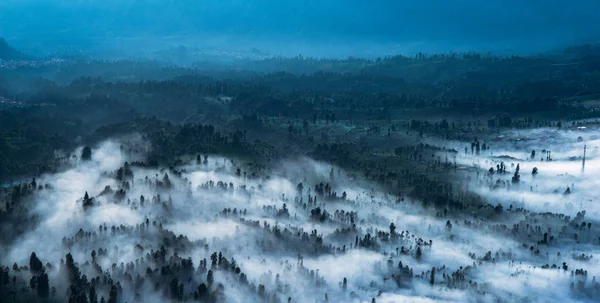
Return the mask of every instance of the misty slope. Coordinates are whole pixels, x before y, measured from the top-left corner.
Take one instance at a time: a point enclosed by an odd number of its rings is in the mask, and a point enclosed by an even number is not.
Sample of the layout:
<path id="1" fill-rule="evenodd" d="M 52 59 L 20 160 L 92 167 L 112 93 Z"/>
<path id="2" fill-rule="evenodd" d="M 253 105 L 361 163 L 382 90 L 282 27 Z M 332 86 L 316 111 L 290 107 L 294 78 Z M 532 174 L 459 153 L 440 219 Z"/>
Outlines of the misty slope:
<path id="1" fill-rule="evenodd" d="M 381 187 L 353 177 L 340 168 L 308 159 L 287 160 L 266 166 L 211 155 L 179 158 L 175 167 L 155 167 L 142 162 L 149 147 L 140 137 L 133 136 L 121 141 L 106 141 L 86 151 L 81 148 L 65 159 L 65 170 L 29 181 L 15 188 L 2 200 L 21 214 L 29 226 L 23 235 L 11 243 L 3 243 L 0 274 L 13 282 L 0 284 L 0 295 L 5 296 L 10 289 L 30 286 L 29 301 L 48 298 L 78 302 L 94 302 L 107 297 L 109 302 L 399 302 L 545 302 L 556 299 L 562 302 L 583 302 L 600 298 L 600 284 L 595 278 L 600 272 L 600 265 L 593 255 L 598 253 L 600 208 L 585 201 L 595 194 L 596 173 L 581 176 L 571 196 L 551 193 L 561 182 L 553 182 L 553 172 L 563 170 L 568 163 L 561 159 L 538 164 L 536 159 L 518 160 L 524 169 L 537 164 L 541 172 L 530 181 L 525 172 L 520 182 L 504 183 L 510 173 L 456 175 L 457 181 L 466 182 L 467 188 L 499 202 L 496 207 L 467 204 L 432 208 L 406 197 L 388 194 Z M 490 164 L 489 148 L 481 152 L 458 154 L 458 163 Z M 553 150 L 578 148 L 571 132 L 557 132 Z M 496 152 L 518 156 L 520 148 L 538 145 L 527 144 Z M 590 153 L 589 169 L 600 166 L 597 151 Z M 12 216 L 11 211 L 1 213 L 5 225 Z M 529 183 L 539 184 L 532 193 L 527 190 Z M 586 143 L 593 145 L 599 142 L 586 135 Z"/>

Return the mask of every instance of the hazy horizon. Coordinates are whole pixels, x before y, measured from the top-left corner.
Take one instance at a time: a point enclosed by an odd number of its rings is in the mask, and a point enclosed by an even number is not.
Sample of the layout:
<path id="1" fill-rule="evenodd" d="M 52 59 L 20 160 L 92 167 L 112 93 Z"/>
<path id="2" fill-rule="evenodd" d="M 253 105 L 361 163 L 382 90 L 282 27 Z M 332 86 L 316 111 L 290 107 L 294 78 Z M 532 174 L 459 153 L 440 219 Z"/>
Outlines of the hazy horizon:
<path id="1" fill-rule="evenodd" d="M 574 44 L 593 43 L 599 40 L 600 21 L 595 18 L 600 12 L 600 3 L 596 1 L 578 1 L 577 6 L 561 1 L 498 1 L 490 3 L 468 0 L 449 2 L 436 0 L 424 2 L 408 1 L 348 1 L 342 5 L 339 1 L 278 1 L 268 0 L 188 1 L 131 0 L 123 1 L 6 0 L 0 3 L 0 35 L 16 47 L 42 53 L 73 51 L 88 53 L 116 52 L 134 54 L 164 49 L 179 45 L 205 49 L 246 52 L 255 49 L 274 55 L 293 56 L 300 54 L 318 57 L 343 57 L 352 56 L 369 57 L 420 52 L 482 51 L 497 53 L 528 53 L 541 52 Z"/>

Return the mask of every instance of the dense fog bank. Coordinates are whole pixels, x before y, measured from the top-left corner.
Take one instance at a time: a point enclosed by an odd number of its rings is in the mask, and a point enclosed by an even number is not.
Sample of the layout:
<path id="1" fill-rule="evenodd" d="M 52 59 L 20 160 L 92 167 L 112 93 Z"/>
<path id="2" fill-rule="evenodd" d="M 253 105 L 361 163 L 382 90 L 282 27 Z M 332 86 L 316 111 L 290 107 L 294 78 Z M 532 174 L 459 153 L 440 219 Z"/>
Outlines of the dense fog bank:
<path id="1" fill-rule="evenodd" d="M 24 203 L 35 224 L 12 243 L 5 243 L 2 274 L 8 278 L 2 285 L 3 297 L 11 289 L 30 288 L 38 291 L 30 295 L 77 302 L 103 297 L 109 302 L 219 301 L 234 302 L 315 302 L 359 302 L 438 301 L 442 302 L 521 301 L 543 302 L 559 298 L 562 302 L 597 299 L 599 283 L 595 280 L 600 266 L 593 256 L 598 250 L 596 210 L 565 217 L 519 210 L 517 204 L 493 210 L 488 217 L 473 220 L 466 215 L 447 215 L 446 211 L 436 212 L 406 197 L 392 195 L 377 186 L 361 181 L 337 167 L 307 159 L 287 160 L 271 167 L 210 155 L 191 155 L 170 168 L 149 166 L 143 162 L 146 147 L 138 141 L 134 150 L 116 141 L 107 141 L 92 148 L 79 149 L 64 160 L 70 168 L 54 174 L 47 174 L 19 187 L 19 197 L 12 203 Z M 524 200 L 524 205 L 542 213 L 563 211 L 551 209 L 556 205 L 542 202 L 545 187 L 532 192 L 515 189 L 490 189 L 473 183 L 472 188 L 493 200 Z M 554 224 L 549 238 L 534 226 L 540 220 Z M 522 246 L 521 240 L 539 236 L 539 244 L 530 248 Z M 545 178 L 554 162 L 547 162 L 536 178 Z M 585 185 L 572 194 L 586 196 Z M 512 226 L 512 232 L 505 232 L 501 225 Z M 579 228 L 583 219 L 591 224 Z M 564 201 L 563 193 L 554 200 Z M 595 160 L 590 159 L 590 168 L 595 166 Z"/>

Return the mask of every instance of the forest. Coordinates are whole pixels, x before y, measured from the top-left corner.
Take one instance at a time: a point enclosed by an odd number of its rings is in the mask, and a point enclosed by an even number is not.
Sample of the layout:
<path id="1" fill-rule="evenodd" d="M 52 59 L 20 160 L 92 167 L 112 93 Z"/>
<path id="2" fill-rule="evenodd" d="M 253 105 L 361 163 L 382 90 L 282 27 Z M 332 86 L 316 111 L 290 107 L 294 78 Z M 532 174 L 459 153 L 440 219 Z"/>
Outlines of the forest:
<path id="1" fill-rule="evenodd" d="M 600 300 L 600 262 L 600 206 L 597 188 L 600 175 L 600 44 L 584 44 L 532 55 L 502 55 L 480 52 L 419 53 L 368 58 L 328 58 L 269 56 L 217 62 L 181 45 L 143 59 L 100 59 L 84 56 L 35 56 L 0 40 L 0 302 L 120 302 L 562 302 L 595 302 Z"/>

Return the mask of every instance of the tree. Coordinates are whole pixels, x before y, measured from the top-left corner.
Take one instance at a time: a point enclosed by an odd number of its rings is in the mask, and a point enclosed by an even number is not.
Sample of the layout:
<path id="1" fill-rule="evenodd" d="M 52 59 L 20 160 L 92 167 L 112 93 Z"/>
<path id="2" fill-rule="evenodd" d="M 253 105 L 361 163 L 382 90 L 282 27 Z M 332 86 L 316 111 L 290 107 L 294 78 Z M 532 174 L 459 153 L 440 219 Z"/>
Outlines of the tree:
<path id="1" fill-rule="evenodd" d="M 90 147 L 89 146 L 85 146 L 82 151 L 81 156 L 81 160 L 86 161 L 90 161 L 92 158 L 92 152 Z"/>
<path id="2" fill-rule="evenodd" d="M 94 286 L 92 285 L 90 289 L 89 296 L 89 302 L 92 303 L 96 303 L 98 302 L 97 298 L 97 294 Z"/>
<path id="3" fill-rule="evenodd" d="M 30 283 L 29 284 L 31 289 L 37 290 L 38 284 L 37 280 L 37 276 L 33 276 L 30 280 Z"/>
<path id="4" fill-rule="evenodd" d="M 420 261 L 422 257 L 422 253 L 421 246 L 417 246 L 416 255 L 416 259 Z"/>
<path id="5" fill-rule="evenodd" d="M 72 283 L 76 283 L 76 281 L 78 281 L 80 277 L 80 272 L 77 266 L 75 265 L 74 260 L 71 254 L 69 252 L 65 257 L 65 266 L 68 276 L 68 281 Z"/>
<path id="6" fill-rule="evenodd" d="M 430 280 L 430 285 L 432 285 L 432 287 L 435 283 L 435 272 L 436 270 L 434 266 L 431 271 Z"/>
<path id="7" fill-rule="evenodd" d="M 503 211 L 503 207 L 502 205 L 498 203 L 496 207 L 495 206 L 494 210 L 497 214 L 501 214 Z"/>
<path id="8" fill-rule="evenodd" d="M 82 298 L 80 293 L 79 293 L 77 285 L 73 284 L 72 283 L 69 289 L 69 297 L 68 302 L 71 303 L 75 303 L 86 302 L 87 300 L 85 296 L 85 294 Z"/>
<path id="9" fill-rule="evenodd" d="M 198 287 L 198 290 L 197 290 L 199 297 L 201 300 L 207 297 L 209 292 L 207 285 L 205 283 L 201 283 Z"/>
<path id="10" fill-rule="evenodd" d="M 167 173 L 165 173 L 162 180 L 164 188 L 169 189 L 172 187 L 172 184 Z"/>
<path id="11" fill-rule="evenodd" d="M 109 296 L 109 298 L 108 303 L 117 303 L 117 289 L 115 285 L 112 285 L 110 289 Z"/>
<path id="12" fill-rule="evenodd" d="M 212 270 L 208 270 L 207 277 L 207 284 L 209 288 L 211 287 L 214 282 L 213 272 Z"/>
<path id="13" fill-rule="evenodd" d="M 303 189 L 304 187 L 301 181 L 297 186 L 296 189 L 299 195 L 302 195 Z"/>
<path id="14" fill-rule="evenodd" d="M 44 269 L 43 266 L 42 262 L 38 259 L 35 253 L 36 252 L 32 252 L 31 257 L 30 255 L 30 260 L 29 265 L 30 263 L 30 268 L 29 268 L 32 274 L 36 275 L 42 273 Z"/>
<path id="15" fill-rule="evenodd" d="M 117 171 L 116 175 L 116 179 L 120 181 L 123 181 L 124 173 L 123 168 L 119 168 Z"/>
<path id="16" fill-rule="evenodd" d="M 48 275 L 46 273 L 42 273 L 37 279 L 37 294 L 42 298 L 48 298 L 50 292 Z M 94 303 L 96 302 L 91 302 Z"/>
<path id="17" fill-rule="evenodd" d="M 171 281 L 170 286 L 171 298 L 179 300 L 179 282 L 177 278 L 173 278 Z"/>
<path id="18" fill-rule="evenodd" d="M 89 197 L 89 195 L 87 191 L 86 191 L 84 195 L 83 201 L 83 205 L 84 209 L 85 209 L 93 205 L 93 199 Z"/>
<path id="19" fill-rule="evenodd" d="M 520 165 L 518 163 L 514 174 L 512 178 L 512 183 L 519 183 L 520 181 L 520 177 L 519 173 L 520 169 Z"/>

